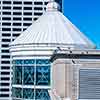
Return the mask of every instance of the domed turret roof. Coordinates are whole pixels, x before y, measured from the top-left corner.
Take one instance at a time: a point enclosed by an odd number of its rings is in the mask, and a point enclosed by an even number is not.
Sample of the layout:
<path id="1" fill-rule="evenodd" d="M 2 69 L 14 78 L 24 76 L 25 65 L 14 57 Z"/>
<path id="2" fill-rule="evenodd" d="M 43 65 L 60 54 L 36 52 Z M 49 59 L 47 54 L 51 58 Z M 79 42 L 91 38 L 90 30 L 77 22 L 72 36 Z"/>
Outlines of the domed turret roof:
<path id="1" fill-rule="evenodd" d="M 44 43 L 51 44 L 61 44 L 78 46 L 78 45 L 88 48 L 95 48 L 95 45 L 81 32 L 65 17 L 62 13 L 58 11 L 59 7 L 59 5 L 58 4 L 54 2 L 50 2 L 47 6 L 47 9 L 45 13 L 36 21 L 25 31 L 13 42 L 12 41 L 11 45 L 17 45 L 30 44 L 34 43 L 33 44 L 37 43 L 40 44 L 46 44 Z"/>

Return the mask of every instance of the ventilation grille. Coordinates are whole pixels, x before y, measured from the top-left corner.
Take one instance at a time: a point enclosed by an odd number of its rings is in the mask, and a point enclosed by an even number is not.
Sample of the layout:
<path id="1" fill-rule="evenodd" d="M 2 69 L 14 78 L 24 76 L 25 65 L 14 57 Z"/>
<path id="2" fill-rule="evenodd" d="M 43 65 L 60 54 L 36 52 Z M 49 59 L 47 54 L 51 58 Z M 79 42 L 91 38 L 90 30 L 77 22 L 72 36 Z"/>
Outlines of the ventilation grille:
<path id="1" fill-rule="evenodd" d="M 80 78 L 79 81 L 79 98 L 82 99 L 99 99 L 100 100 L 100 69 L 81 69 L 79 73 L 80 76 L 78 77 Z"/>

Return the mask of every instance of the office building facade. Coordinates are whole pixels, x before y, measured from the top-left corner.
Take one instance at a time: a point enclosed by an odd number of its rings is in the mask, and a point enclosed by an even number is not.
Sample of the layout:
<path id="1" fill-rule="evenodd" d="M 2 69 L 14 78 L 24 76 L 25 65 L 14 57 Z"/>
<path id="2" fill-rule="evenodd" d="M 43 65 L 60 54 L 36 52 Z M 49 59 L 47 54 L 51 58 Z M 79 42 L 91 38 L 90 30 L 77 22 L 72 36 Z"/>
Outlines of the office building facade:
<path id="1" fill-rule="evenodd" d="M 0 49 L 1 47 L 0 52 L 0 100 L 10 100 L 11 98 L 12 93 L 11 92 L 11 75 L 12 77 L 11 68 L 12 70 L 11 63 L 11 59 L 9 49 L 9 43 L 10 43 L 16 39 L 23 31 L 27 29 L 27 27 L 31 25 L 34 21 L 38 19 L 38 17 L 42 15 L 45 12 L 47 3 L 51 0 L 1 0 L 0 3 Z M 57 1 L 59 2 L 61 0 Z"/>

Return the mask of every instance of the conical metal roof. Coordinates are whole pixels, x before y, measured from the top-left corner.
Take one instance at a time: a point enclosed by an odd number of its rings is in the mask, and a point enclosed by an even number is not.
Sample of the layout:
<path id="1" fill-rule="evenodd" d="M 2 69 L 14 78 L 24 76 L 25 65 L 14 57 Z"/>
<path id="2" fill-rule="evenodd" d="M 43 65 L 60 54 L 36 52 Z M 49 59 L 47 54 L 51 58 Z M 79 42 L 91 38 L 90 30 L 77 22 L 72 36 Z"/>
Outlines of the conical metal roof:
<path id="1" fill-rule="evenodd" d="M 49 3 L 47 7 L 47 11 L 35 22 L 25 31 L 13 42 L 12 41 L 11 45 L 17 45 L 30 44 L 34 43 L 33 44 L 37 43 L 40 44 L 46 44 L 44 43 L 51 44 L 61 44 L 78 46 L 78 45 L 81 46 L 88 48 L 95 48 L 95 45 L 81 32 L 65 17 L 62 13 L 58 11 L 59 5 L 54 2 L 50 2 L 52 3 Z"/>

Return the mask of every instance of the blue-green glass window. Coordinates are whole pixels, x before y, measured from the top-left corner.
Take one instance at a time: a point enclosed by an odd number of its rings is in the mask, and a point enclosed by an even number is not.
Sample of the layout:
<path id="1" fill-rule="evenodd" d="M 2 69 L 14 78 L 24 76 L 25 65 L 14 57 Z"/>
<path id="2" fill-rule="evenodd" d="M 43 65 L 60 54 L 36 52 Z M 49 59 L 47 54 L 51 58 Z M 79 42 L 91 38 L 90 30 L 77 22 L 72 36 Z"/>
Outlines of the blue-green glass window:
<path id="1" fill-rule="evenodd" d="M 46 66 L 37 66 L 36 69 L 36 85 L 50 85 L 50 65 Z"/>
<path id="2" fill-rule="evenodd" d="M 23 64 L 23 60 L 16 60 L 13 62 L 17 65 L 22 65 Z"/>
<path id="3" fill-rule="evenodd" d="M 20 88 L 12 88 L 12 92 L 13 100 L 17 100 L 14 98 L 20 98 L 18 100 L 22 99 L 23 97 L 23 99 L 34 100 L 35 97 L 35 100 L 50 100 L 50 97 L 47 89 L 36 89 L 36 90 L 29 88 L 22 88 L 24 89 Z"/>
<path id="4" fill-rule="evenodd" d="M 23 80 L 23 84 L 28 85 L 34 85 L 34 66 L 24 66 L 24 73 Z"/>
<path id="5" fill-rule="evenodd" d="M 22 89 L 20 88 L 12 88 L 12 93 L 13 97 L 18 98 L 22 98 Z"/>
<path id="6" fill-rule="evenodd" d="M 28 60 L 24 60 L 24 64 L 28 64 L 26 65 L 30 64 L 34 64 L 35 62 L 35 60 L 31 59 L 26 59 Z"/>
<path id="7" fill-rule="evenodd" d="M 31 59 L 28 59 L 24 60 L 14 60 L 13 62 L 14 66 L 13 71 L 13 83 L 16 84 L 32 85 L 50 85 L 50 61 L 47 59 L 35 59 L 37 60 Z M 23 84 L 22 82 L 23 79 Z M 36 75 L 34 74 L 36 73 Z M 35 71 L 36 69 L 36 72 Z"/>
<path id="8" fill-rule="evenodd" d="M 13 84 L 22 84 L 22 66 L 14 66 L 13 71 Z"/>
<path id="9" fill-rule="evenodd" d="M 35 92 L 36 90 L 35 94 L 36 92 L 35 99 L 36 100 L 50 100 L 50 97 L 48 93 L 47 89 L 36 89 Z"/>
<path id="10" fill-rule="evenodd" d="M 50 61 L 47 59 L 26 59 L 24 60 L 14 60 L 13 63 L 13 84 L 20 85 L 37 85 L 46 86 L 50 85 L 50 70 L 51 66 L 50 65 Z M 22 88 L 24 89 L 18 88 L 14 88 L 13 91 L 13 97 L 22 98 L 30 100 L 35 98 L 35 100 L 50 100 L 49 97 L 48 93 L 46 89 L 38 89 Z"/>
<path id="11" fill-rule="evenodd" d="M 40 65 L 45 64 L 50 64 L 50 61 L 47 59 L 36 59 L 36 64 L 42 64 Z"/>
<path id="12" fill-rule="evenodd" d="M 25 99 L 29 99 L 30 100 L 30 99 L 34 100 L 34 89 L 28 88 L 24 88 L 23 91 L 23 98 Z"/>

